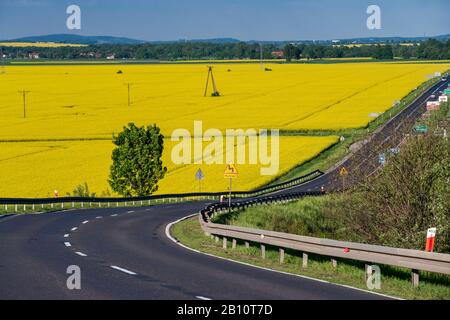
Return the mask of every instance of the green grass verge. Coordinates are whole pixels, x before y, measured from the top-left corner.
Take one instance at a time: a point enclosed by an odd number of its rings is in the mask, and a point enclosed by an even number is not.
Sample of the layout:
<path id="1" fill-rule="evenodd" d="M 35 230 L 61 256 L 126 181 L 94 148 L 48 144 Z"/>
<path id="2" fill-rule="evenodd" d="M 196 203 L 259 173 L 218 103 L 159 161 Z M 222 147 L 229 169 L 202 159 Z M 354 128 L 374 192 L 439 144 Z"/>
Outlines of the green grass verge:
<path id="1" fill-rule="evenodd" d="M 364 263 L 348 260 L 338 260 L 337 269 L 333 268 L 328 258 L 309 254 L 308 269 L 301 269 L 301 256 L 299 252 L 285 250 L 285 264 L 278 263 L 278 248 L 266 247 L 266 259 L 261 259 L 259 249 L 256 244 L 251 245 L 248 249 L 242 242 L 238 241 L 236 248 L 232 250 L 229 242 L 228 249 L 223 249 L 221 241 L 217 242 L 204 234 L 199 225 L 198 218 L 194 217 L 180 222 L 174 225 L 171 231 L 173 236 L 186 246 L 210 254 L 275 270 L 302 275 L 328 281 L 333 283 L 349 285 L 358 288 L 368 290 L 366 285 L 364 269 Z M 381 289 L 373 291 L 407 299 L 450 299 L 450 278 L 445 279 L 438 275 L 427 273 L 420 273 L 420 284 L 418 288 L 413 288 L 410 281 L 410 270 L 381 265 Z"/>

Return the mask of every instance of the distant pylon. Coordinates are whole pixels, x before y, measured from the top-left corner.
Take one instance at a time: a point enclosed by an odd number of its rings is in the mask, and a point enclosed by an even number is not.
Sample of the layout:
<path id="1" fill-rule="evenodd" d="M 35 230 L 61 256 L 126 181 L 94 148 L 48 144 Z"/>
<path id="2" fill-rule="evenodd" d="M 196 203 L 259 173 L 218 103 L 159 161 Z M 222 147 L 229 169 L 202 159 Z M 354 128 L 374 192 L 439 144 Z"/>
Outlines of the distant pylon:
<path id="1" fill-rule="evenodd" d="M 212 68 L 214 67 L 210 66 L 207 66 L 208 70 L 208 74 L 206 84 L 204 95 L 204 97 L 206 97 L 209 83 L 210 76 L 213 87 L 213 92 L 211 95 L 211 96 L 216 97 L 220 96 L 220 94 L 217 90 L 217 89 L 214 78 Z"/>

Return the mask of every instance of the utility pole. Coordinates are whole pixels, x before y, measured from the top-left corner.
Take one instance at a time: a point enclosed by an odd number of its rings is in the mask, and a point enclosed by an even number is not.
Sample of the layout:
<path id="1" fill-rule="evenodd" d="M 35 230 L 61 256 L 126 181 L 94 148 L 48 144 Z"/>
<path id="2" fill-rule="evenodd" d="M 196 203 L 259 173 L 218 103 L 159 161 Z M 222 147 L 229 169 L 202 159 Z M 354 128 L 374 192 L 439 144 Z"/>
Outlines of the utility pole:
<path id="1" fill-rule="evenodd" d="M 209 80 L 211 76 L 211 80 L 213 87 L 213 91 L 212 95 L 213 97 L 217 97 L 221 95 L 220 94 L 217 90 L 217 89 L 214 78 L 212 69 L 214 68 L 211 66 L 207 66 L 208 70 L 208 74 L 206 84 L 204 95 L 204 97 L 206 97 L 208 88 Z"/>
<path id="2" fill-rule="evenodd" d="M 20 90 L 22 91 L 18 91 L 19 94 L 20 92 L 23 96 L 23 117 L 26 118 L 26 95 L 32 91 Z"/>
<path id="3" fill-rule="evenodd" d="M 5 72 L 5 66 L 4 59 L 3 54 L 4 56 L 3 49 L 0 49 L 0 55 L 2 63 L 0 71 L 0 74 L 4 74 Z"/>
<path id="4" fill-rule="evenodd" d="M 262 43 L 259 44 L 260 48 L 260 64 L 261 70 L 264 70 L 263 63 L 263 47 Z"/>
<path id="5" fill-rule="evenodd" d="M 131 104 L 130 89 L 130 85 L 131 87 L 132 83 L 126 83 L 128 91 L 128 106 L 132 105 Z"/>

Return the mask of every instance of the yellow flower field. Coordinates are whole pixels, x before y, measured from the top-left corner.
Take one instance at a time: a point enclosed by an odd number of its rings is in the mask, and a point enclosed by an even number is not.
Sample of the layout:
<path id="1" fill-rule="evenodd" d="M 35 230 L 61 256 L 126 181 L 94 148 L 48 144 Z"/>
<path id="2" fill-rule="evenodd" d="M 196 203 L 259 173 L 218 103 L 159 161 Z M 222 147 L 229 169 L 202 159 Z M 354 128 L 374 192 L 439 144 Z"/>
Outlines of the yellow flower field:
<path id="1" fill-rule="evenodd" d="M 120 130 L 124 124 L 134 120 L 138 124 L 158 123 L 165 135 L 169 135 L 176 128 L 190 128 L 194 120 L 203 120 L 205 128 L 275 128 L 291 130 L 302 129 L 335 129 L 364 127 L 371 119 L 369 113 L 386 111 L 397 100 L 401 98 L 425 80 L 428 74 L 449 69 L 449 64 L 346 63 L 342 64 L 331 64 L 267 65 L 274 71 L 262 72 L 258 64 L 222 64 L 214 66 L 215 77 L 221 98 L 203 97 L 207 71 L 205 65 L 162 65 L 28 66 L 6 66 L 6 74 L 0 74 L 0 139 L 31 139 L 54 138 L 109 137 Z M 27 118 L 23 119 L 22 95 L 18 93 L 19 89 L 32 91 L 27 95 Z M 127 83 L 130 83 L 131 107 L 127 106 Z M 118 74 L 119 69 L 124 73 Z"/>
<path id="2" fill-rule="evenodd" d="M 6 66 L 0 76 L 0 197 L 30 197 L 51 195 L 55 188 L 63 195 L 86 181 L 94 192 L 99 195 L 108 188 L 107 179 L 113 145 L 109 140 L 131 121 L 138 125 L 157 124 L 168 139 L 175 128 L 184 128 L 192 132 L 194 120 L 203 120 L 203 129 L 216 128 L 222 130 L 236 128 L 299 130 L 333 130 L 365 127 L 371 120 L 369 113 L 382 113 L 425 80 L 429 74 L 449 69 L 449 64 L 405 64 L 368 62 L 364 63 L 321 64 L 264 64 L 273 71 L 263 72 L 258 63 L 238 64 L 215 64 L 213 70 L 220 97 L 203 96 L 207 73 L 206 64 L 102 65 L 42 65 Z M 313 157 L 338 140 L 336 136 L 328 137 L 280 137 L 280 174 Z M 169 170 L 165 179 L 160 182 L 160 193 L 187 192 L 199 190 L 194 178 L 198 165 L 175 166 L 170 162 L 169 153 L 172 143 L 166 138 L 164 161 Z M 242 190 L 254 188 L 270 181 L 276 177 L 259 175 L 259 165 L 242 165 L 240 171 L 240 178 L 236 180 L 235 187 Z M 227 189 L 227 182 L 222 176 L 224 165 L 201 166 L 206 175 L 203 191 L 218 191 Z M 22 89 L 28 91 L 26 98 L 26 119 L 24 117 Z M 130 90 L 131 106 L 128 106 L 128 83 Z"/>
<path id="3" fill-rule="evenodd" d="M 63 141 L 61 142 L 26 142 L 0 143 L 0 197 L 44 197 L 53 196 L 53 191 L 57 189 L 61 196 L 72 192 L 77 185 L 87 182 L 92 192 L 96 192 L 99 197 L 110 188 L 107 182 L 111 160 L 111 153 L 114 146 L 111 141 Z M 169 139 L 165 139 L 165 148 L 163 156 L 163 164 L 169 168 L 166 176 L 160 183 L 159 193 L 199 192 L 199 186 L 195 179 L 196 172 L 200 167 L 205 175 L 202 185 L 201 191 L 222 191 L 227 190 L 228 180 L 223 178 L 224 165 L 173 165 L 170 154 L 173 144 Z M 297 165 L 314 157 L 324 149 L 337 142 L 338 137 L 280 137 L 280 174 L 288 171 Z M 240 177 L 233 181 L 233 190 L 249 190 L 269 182 L 275 177 L 269 176 L 261 176 L 259 171 L 260 165 L 248 165 L 237 165 Z"/>
<path id="4" fill-rule="evenodd" d="M 37 47 L 44 48 L 49 47 L 47 48 L 66 47 L 84 47 L 88 45 L 78 44 L 61 43 L 47 42 L 0 42 L 0 46 L 7 47 Z"/>

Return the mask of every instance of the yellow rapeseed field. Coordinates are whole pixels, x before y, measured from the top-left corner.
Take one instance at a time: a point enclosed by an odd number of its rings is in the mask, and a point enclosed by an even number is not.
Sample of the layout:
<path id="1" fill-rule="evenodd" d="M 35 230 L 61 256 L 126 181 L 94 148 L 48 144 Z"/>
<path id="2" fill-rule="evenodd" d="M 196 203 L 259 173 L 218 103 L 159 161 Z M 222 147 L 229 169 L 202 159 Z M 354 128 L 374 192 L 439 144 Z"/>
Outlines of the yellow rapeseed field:
<path id="1" fill-rule="evenodd" d="M 256 128 L 295 130 L 332 130 L 365 127 L 372 119 L 368 114 L 383 112 L 425 80 L 428 74 L 449 69 L 449 64 L 404 64 L 367 62 L 334 64 L 264 64 L 273 71 L 263 72 L 258 63 L 238 64 L 215 64 L 213 71 L 221 97 L 203 97 L 207 72 L 206 64 L 140 65 L 98 65 L 6 66 L 0 76 L 0 142 L 0 184 L 0 197 L 15 196 L 48 196 L 55 188 L 62 194 L 72 191 L 75 186 L 86 181 L 94 192 L 100 194 L 108 188 L 106 180 L 109 170 L 112 144 L 109 140 L 129 122 L 144 125 L 156 123 L 168 138 L 174 129 L 185 128 L 192 132 L 194 120 L 203 120 L 203 129 Z M 336 141 L 338 137 L 280 137 L 280 174 L 313 157 Z M 164 163 L 169 169 L 167 176 L 160 184 L 160 192 L 185 192 L 198 190 L 193 177 L 198 165 L 176 166 L 170 162 L 169 154 L 165 152 Z M 236 189 L 249 189 L 268 182 L 275 177 L 259 175 L 259 166 L 241 166 L 240 177 L 236 182 Z M 227 181 L 222 177 L 223 165 L 201 166 L 205 173 L 204 190 L 217 191 L 226 189 Z M 23 117 L 23 90 L 29 91 L 26 97 L 26 118 Z M 166 150 L 170 150 L 172 144 L 166 138 Z M 130 88 L 130 106 L 128 106 L 128 88 Z M 36 142 L 10 142 L 29 140 Z"/>
<path id="2" fill-rule="evenodd" d="M 47 48 L 66 47 L 83 47 L 88 45 L 78 44 L 63 43 L 45 42 L 0 42 L 0 46 L 7 47 L 37 47 L 44 48 L 49 47 Z"/>
<path id="3" fill-rule="evenodd" d="M 63 141 L 59 142 L 28 142 L 0 143 L 0 197 L 42 197 L 53 196 L 53 191 L 57 190 L 61 196 L 72 192 L 77 185 L 87 183 L 92 192 L 96 192 L 98 196 L 105 195 L 110 188 L 107 182 L 111 160 L 111 153 L 114 146 L 111 141 Z M 171 160 L 170 152 L 174 143 L 165 138 L 165 148 L 163 156 L 163 164 L 168 167 L 168 172 L 165 178 L 161 181 L 159 193 L 199 192 L 199 184 L 195 180 L 195 172 L 201 168 L 205 175 L 201 188 L 202 191 L 226 191 L 229 181 L 223 178 L 225 166 L 217 164 L 211 165 L 174 165 Z M 298 164 L 306 161 L 313 157 L 329 146 L 337 142 L 338 137 L 280 137 L 280 174 L 288 171 Z M 239 177 L 233 182 L 235 190 L 249 190 L 262 185 L 271 181 L 275 177 L 269 176 L 261 176 L 259 171 L 260 165 L 238 165 Z"/>

